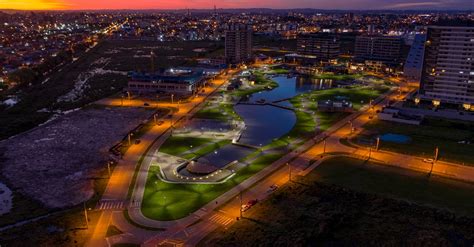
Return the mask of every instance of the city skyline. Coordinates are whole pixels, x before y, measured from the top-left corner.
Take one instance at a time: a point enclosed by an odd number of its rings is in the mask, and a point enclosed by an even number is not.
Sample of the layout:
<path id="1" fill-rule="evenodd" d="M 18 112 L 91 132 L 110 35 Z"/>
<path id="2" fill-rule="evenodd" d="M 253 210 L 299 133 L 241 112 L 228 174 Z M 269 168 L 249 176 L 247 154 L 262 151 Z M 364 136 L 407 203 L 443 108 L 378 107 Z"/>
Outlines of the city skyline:
<path id="1" fill-rule="evenodd" d="M 165 1 L 152 2 L 145 0 L 140 0 L 132 2 L 123 0 L 114 1 L 70 0 L 2 0 L 0 3 L 0 9 L 33 10 L 102 10 L 135 9 L 139 10 L 144 9 L 212 9 L 215 5 L 219 8 L 225 9 L 240 8 L 238 9 L 253 8 L 292 9 L 305 8 L 335 10 L 412 10 L 464 10 L 474 9 L 474 4 L 468 0 L 448 0 L 428 1 L 420 0 L 416 1 L 396 0 L 386 0 L 382 2 L 374 0 L 361 0 L 348 2 L 341 0 L 337 0 L 329 2 L 320 0 L 300 0 L 290 1 L 286 0 L 268 1 L 259 1 L 258 3 L 248 0 L 228 0 L 224 1 L 206 0 L 197 0 L 189 1 L 179 0 L 172 3 Z"/>

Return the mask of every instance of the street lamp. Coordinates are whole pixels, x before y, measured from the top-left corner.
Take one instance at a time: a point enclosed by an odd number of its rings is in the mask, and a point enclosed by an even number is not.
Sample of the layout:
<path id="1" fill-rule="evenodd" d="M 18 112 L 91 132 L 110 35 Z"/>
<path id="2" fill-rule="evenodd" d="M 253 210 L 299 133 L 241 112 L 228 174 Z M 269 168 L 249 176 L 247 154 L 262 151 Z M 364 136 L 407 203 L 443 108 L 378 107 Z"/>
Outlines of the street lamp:
<path id="1" fill-rule="evenodd" d="M 288 171 L 289 179 L 290 183 L 292 181 L 291 178 L 291 165 L 288 163 L 285 164 L 288 166 Z"/>
<path id="2" fill-rule="evenodd" d="M 326 152 L 326 138 L 323 142 L 323 154 L 327 153 Z"/>
<path id="3" fill-rule="evenodd" d="M 86 205 L 85 201 L 83 204 L 84 209 L 84 213 L 86 224 L 87 230 L 89 227 L 89 222 L 88 224 L 89 219 L 88 218 L 88 214 L 86 206 Z"/>

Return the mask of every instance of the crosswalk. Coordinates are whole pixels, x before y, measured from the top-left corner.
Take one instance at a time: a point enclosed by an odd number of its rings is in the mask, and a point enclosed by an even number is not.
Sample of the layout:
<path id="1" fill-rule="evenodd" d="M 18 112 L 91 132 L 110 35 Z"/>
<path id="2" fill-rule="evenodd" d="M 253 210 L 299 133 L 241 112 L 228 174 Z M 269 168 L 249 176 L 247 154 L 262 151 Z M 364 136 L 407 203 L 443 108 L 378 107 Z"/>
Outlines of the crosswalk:
<path id="1" fill-rule="evenodd" d="M 110 210 L 115 209 L 120 210 L 125 208 L 126 207 L 126 203 L 122 201 L 108 200 L 102 200 L 97 204 L 96 209 L 99 210 Z"/>
<path id="2" fill-rule="evenodd" d="M 211 221 L 217 223 L 221 225 L 226 226 L 233 222 L 235 220 L 231 218 L 222 214 L 217 213 L 213 215 L 208 219 Z"/>
<path id="3" fill-rule="evenodd" d="M 132 208 L 140 208 L 141 206 L 141 201 L 136 201 L 134 202 L 130 202 L 129 207 Z"/>

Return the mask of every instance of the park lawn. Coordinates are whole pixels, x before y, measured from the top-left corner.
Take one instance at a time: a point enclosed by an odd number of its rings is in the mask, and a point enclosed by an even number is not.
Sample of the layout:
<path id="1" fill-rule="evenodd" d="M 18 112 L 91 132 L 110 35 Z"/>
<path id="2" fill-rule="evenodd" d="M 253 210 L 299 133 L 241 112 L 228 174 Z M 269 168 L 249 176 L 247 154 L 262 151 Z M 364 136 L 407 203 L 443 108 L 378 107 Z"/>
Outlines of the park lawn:
<path id="1" fill-rule="evenodd" d="M 231 143 L 231 140 L 222 140 L 208 145 L 207 145 L 191 153 L 184 155 L 183 158 L 190 159 L 195 159 L 201 157 L 218 149 L 222 148 L 222 147 Z"/>
<path id="2" fill-rule="evenodd" d="M 201 207 L 242 182 L 283 156 L 284 154 L 276 153 L 278 154 L 268 154 L 257 158 L 248 166 L 237 171 L 236 175 L 231 178 L 222 184 L 174 184 L 161 181 L 156 175 L 159 171 L 159 166 L 152 166 L 149 171 L 141 207 L 142 212 L 144 216 L 152 219 L 166 221 L 178 219 L 185 217 L 197 210 Z"/>
<path id="3" fill-rule="evenodd" d="M 336 88 L 325 90 L 314 91 L 310 93 L 310 97 L 308 97 L 314 101 L 325 100 L 333 100 L 336 96 L 340 96 L 347 97 L 347 100 L 353 103 L 354 110 L 359 110 L 363 105 L 368 104 L 370 100 L 374 100 L 381 95 L 389 90 L 389 87 L 383 86 L 370 87 L 366 86 L 353 86 L 345 88 Z"/>
<path id="4" fill-rule="evenodd" d="M 352 80 L 356 79 L 361 78 L 365 75 L 363 74 L 348 74 L 338 75 L 326 73 L 322 74 L 314 75 L 311 77 L 314 79 L 326 79 L 341 80 Z"/>
<path id="5" fill-rule="evenodd" d="M 469 140 L 473 140 L 474 136 L 474 124 L 450 123 L 449 121 L 437 120 L 429 120 L 419 126 L 376 120 L 372 120 L 362 127 L 371 133 L 361 137 L 374 139 L 378 135 L 389 133 L 399 134 L 408 136 L 413 140 L 408 144 L 402 144 L 390 142 L 381 142 L 380 149 L 384 150 L 425 157 L 433 158 L 435 148 L 439 147 L 439 159 L 445 161 L 459 163 L 466 165 L 474 166 L 474 160 L 472 156 L 474 148 L 474 144 L 459 144 L 458 141 Z"/>
<path id="6" fill-rule="evenodd" d="M 229 103 L 219 103 L 216 108 L 215 105 L 211 103 L 208 103 L 204 108 L 197 112 L 194 116 L 195 118 L 208 119 L 221 120 L 223 121 L 231 119 L 240 119 L 240 116 L 235 112 L 233 108 L 233 104 Z"/>
<path id="7" fill-rule="evenodd" d="M 268 74 L 277 74 L 282 75 L 290 73 L 291 72 L 287 69 L 279 68 L 273 68 L 268 71 L 263 73 Z"/>
<path id="8" fill-rule="evenodd" d="M 159 151 L 160 152 L 166 153 L 172 155 L 178 156 L 184 152 L 189 150 L 190 146 L 197 147 L 203 145 L 212 143 L 213 140 L 208 138 L 183 137 L 177 136 L 170 136 L 160 148 Z"/>
<path id="9" fill-rule="evenodd" d="M 474 184 L 467 183 L 435 176 L 428 177 L 426 173 L 422 173 L 388 166 L 374 162 L 345 157 L 338 157 L 325 161 L 315 169 L 312 173 L 316 176 L 316 180 L 320 182 L 339 185 L 345 187 L 358 191 L 380 194 L 395 198 L 447 209 L 463 214 L 474 216 Z"/>

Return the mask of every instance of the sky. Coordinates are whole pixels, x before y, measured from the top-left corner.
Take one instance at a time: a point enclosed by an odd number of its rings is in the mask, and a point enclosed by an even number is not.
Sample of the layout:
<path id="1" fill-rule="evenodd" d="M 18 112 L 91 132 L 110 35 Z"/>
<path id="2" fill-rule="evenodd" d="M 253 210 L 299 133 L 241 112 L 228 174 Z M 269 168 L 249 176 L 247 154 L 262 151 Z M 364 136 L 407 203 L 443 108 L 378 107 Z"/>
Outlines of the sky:
<path id="1" fill-rule="evenodd" d="M 433 9 L 446 10 L 450 9 L 465 10 L 474 10 L 474 0 L 371 0 L 257 0 L 155 0 L 0 0 L 0 9 L 46 10 L 59 10 L 63 9 L 68 10 L 105 9 L 183 9 L 187 8 L 194 9 L 212 9 L 215 4 L 219 8 L 305 8 L 328 9 L 351 9 L 355 10 L 360 9 L 364 10 L 377 9 Z"/>

